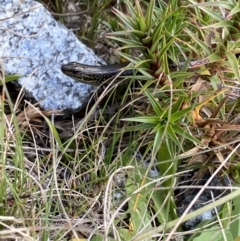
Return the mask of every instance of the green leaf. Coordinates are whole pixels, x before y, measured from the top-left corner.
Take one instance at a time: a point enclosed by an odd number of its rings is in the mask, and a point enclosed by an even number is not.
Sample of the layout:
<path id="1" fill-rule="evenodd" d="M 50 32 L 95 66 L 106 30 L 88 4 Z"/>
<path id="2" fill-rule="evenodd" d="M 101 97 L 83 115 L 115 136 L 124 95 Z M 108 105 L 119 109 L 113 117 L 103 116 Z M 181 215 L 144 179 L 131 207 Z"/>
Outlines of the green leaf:
<path id="1" fill-rule="evenodd" d="M 177 101 L 174 103 L 173 104 L 171 110 L 172 108 L 172 112 L 173 114 L 178 111 L 179 111 L 180 107 L 181 108 L 184 98 L 183 97 L 179 97 Z M 174 122 L 173 120 L 172 122 Z"/>
<path id="2" fill-rule="evenodd" d="M 136 161 L 135 165 L 136 167 L 131 174 L 131 178 L 128 178 L 127 181 L 126 189 L 127 197 L 131 197 L 128 203 L 129 209 L 128 207 L 128 211 L 130 214 L 130 230 L 127 231 L 133 236 L 143 228 L 147 227 L 151 229 L 151 218 L 150 214 L 148 210 L 148 203 L 149 197 L 148 199 L 149 193 L 145 191 L 147 190 L 141 190 L 141 192 L 136 194 L 133 194 L 137 189 L 143 185 L 145 185 L 147 181 L 143 182 L 143 174 L 142 174 L 137 161 Z"/>
<path id="3" fill-rule="evenodd" d="M 22 76 L 18 75 L 10 75 L 5 77 L 5 81 L 4 82 L 6 83 L 14 81 L 20 78 Z M 4 85 L 3 84 L 2 80 L 0 78 L 0 86 Z"/>
<path id="4" fill-rule="evenodd" d="M 152 152 L 154 155 L 157 154 L 158 151 L 163 141 L 164 137 L 164 131 L 163 126 L 159 124 L 159 125 L 156 132 L 153 145 L 153 150 Z"/>
<path id="5" fill-rule="evenodd" d="M 192 0 L 189 0 L 189 2 L 193 3 L 196 8 L 200 8 L 203 12 L 207 13 L 212 19 L 213 20 L 215 20 L 219 22 L 224 20 L 224 18 L 219 15 L 218 12 L 215 11 L 215 9 L 211 10 L 212 9 L 203 6 L 201 6 L 205 4 L 196 4 L 196 2 Z"/>
<path id="6" fill-rule="evenodd" d="M 183 109 L 172 114 L 171 113 L 170 122 L 173 123 L 175 122 L 190 112 L 193 108 L 194 107 L 189 107 L 184 109 Z"/>
<path id="7" fill-rule="evenodd" d="M 141 117 L 134 117 L 121 119 L 124 121 L 132 121 L 145 123 L 152 124 L 158 124 L 159 122 L 159 116 L 145 116 Z"/>
<path id="8" fill-rule="evenodd" d="M 233 70 L 235 76 L 238 80 L 239 81 L 240 81 L 240 77 L 239 70 L 238 61 L 235 55 L 236 54 L 230 53 L 226 53 L 229 63 Z"/>
<path id="9" fill-rule="evenodd" d="M 181 147 L 181 145 L 178 139 L 178 138 L 175 133 L 176 133 L 174 127 L 175 129 L 175 125 L 173 125 L 169 124 L 167 128 L 167 134 L 171 139 L 177 146 Z"/>
<path id="10" fill-rule="evenodd" d="M 240 237 L 240 221 L 239 217 L 240 211 L 240 201 L 239 197 L 235 197 L 233 200 L 233 210 L 231 214 L 233 217 L 237 217 L 233 219 L 230 225 L 230 229 L 234 239 L 238 237 Z"/>
<path id="11" fill-rule="evenodd" d="M 101 241 L 105 238 L 104 237 L 103 235 L 96 235 L 92 237 L 91 236 L 91 241 Z M 110 237 L 108 237 L 108 240 L 111 241 L 115 241 L 115 239 Z M 84 241 L 88 239 L 79 239 L 77 240 L 76 238 L 76 241 Z M 74 241 L 74 239 L 71 240 Z"/>
<path id="12" fill-rule="evenodd" d="M 219 1 L 215 2 L 211 2 L 197 3 L 193 5 L 196 6 L 201 7 L 199 6 L 208 7 L 216 7 L 220 8 L 218 7 L 224 8 L 230 10 L 233 8 L 233 5 L 230 3 L 226 1 L 227 2 L 222 1 Z"/>
<path id="13" fill-rule="evenodd" d="M 141 124 L 126 128 L 124 131 L 125 132 L 138 131 L 152 129 L 156 126 L 156 124 L 152 124 L 144 123 L 145 124 Z"/>
<path id="14" fill-rule="evenodd" d="M 145 45 L 151 44 L 152 42 L 152 38 L 150 36 L 146 36 L 148 37 L 142 39 L 141 42 Z"/>
<path id="15" fill-rule="evenodd" d="M 175 37 L 174 37 L 170 39 L 169 38 L 167 44 L 160 50 L 159 55 L 160 60 L 162 57 L 172 45 L 175 39 Z"/>
<path id="16" fill-rule="evenodd" d="M 168 222 L 169 217 L 169 213 L 168 211 L 163 204 L 165 203 L 165 199 L 166 197 L 161 192 L 157 191 L 155 191 L 152 195 L 152 200 L 153 198 L 154 205 L 153 207 L 156 213 L 158 213 L 158 215 L 157 216 L 160 222 L 161 223 L 163 224 Z"/>
<path id="17" fill-rule="evenodd" d="M 146 34 L 142 31 L 141 31 L 134 29 L 130 29 L 132 30 L 127 30 L 119 31 L 111 33 L 106 34 L 106 36 L 127 36 L 136 37 L 136 36 L 141 38 L 146 36 Z"/>
<path id="18" fill-rule="evenodd" d="M 60 148 L 61 146 L 62 148 L 62 144 L 61 139 L 57 131 L 57 130 L 54 125 L 47 117 L 43 116 L 49 127 L 51 131 L 52 134 L 53 132 L 54 137 L 57 142 Z"/>
<path id="19" fill-rule="evenodd" d="M 156 115 L 159 116 L 161 116 L 163 112 L 162 108 L 161 107 L 152 94 L 146 89 L 145 88 L 144 92 L 147 96 L 150 102 L 150 103 L 154 110 Z"/>
<path id="20" fill-rule="evenodd" d="M 139 41 L 130 39 L 126 39 L 113 36 L 113 34 L 110 34 L 106 35 L 106 37 L 112 39 L 123 43 L 131 46 L 134 45 L 132 46 L 136 46 L 136 48 L 145 48 Z"/>
<path id="21" fill-rule="evenodd" d="M 188 78 L 194 75 L 194 73 L 192 72 L 183 72 L 178 71 L 170 73 L 170 75 L 171 79 L 178 78 L 184 80 L 187 78 Z M 172 83 L 175 84 L 175 83 L 176 82 Z"/>
<path id="22" fill-rule="evenodd" d="M 235 7 L 231 9 L 232 8 L 228 9 L 231 10 L 229 14 L 228 13 L 228 17 L 233 15 L 239 12 L 240 12 L 240 6 L 239 5 L 235 5 L 237 6 L 233 6 Z"/>
<path id="23" fill-rule="evenodd" d="M 214 53 L 210 54 L 207 58 L 209 61 L 209 63 L 213 63 L 217 62 L 222 61 L 222 59 L 220 55 L 216 53 Z"/>
<path id="24" fill-rule="evenodd" d="M 124 1 L 130 14 L 128 15 L 131 16 L 133 18 L 135 18 L 137 15 L 136 9 L 133 5 L 132 2 L 128 1 L 130 0 L 126 0 Z"/>
<path id="25" fill-rule="evenodd" d="M 148 29 L 144 20 L 144 17 L 142 16 L 141 15 L 138 19 L 140 29 L 144 34 L 147 30 Z"/>
<path id="26" fill-rule="evenodd" d="M 218 230 L 221 228 L 217 226 L 215 226 L 208 229 L 203 229 L 205 230 L 201 232 L 201 235 L 196 238 L 193 239 L 193 241 L 213 240 L 214 241 L 225 241 L 225 240 L 229 241 L 233 241 L 233 238 L 231 234 L 228 229 L 226 229 Z M 223 235 L 223 231 L 225 235 L 224 237 Z"/>
<path id="27" fill-rule="evenodd" d="M 133 16 L 135 15 L 137 14 L 135 14 L 130 17 L 126 15 L 122 12 L 117 9 L 114 9 L 114 11 L 118 17 L 123 22 L 123 26 L 127 29 L 138 29 L 137 23 L 134 20 Z"/>
<path id="28" fill-rule="evenodd" d="M 220 214 L 222 226 L 228 228 L 232 222 L 232 214 L 233 208 L 234 208 L 232 203 L 230 202 L 228 202 L 224 204 L 221 210 L 221 213 Z M 234 238 L 234 236 L 233 231 L 231 229 L 231 232 Z"/>
<path id="29" fill-rule="evenodd" d="M 139 44 L 132 42 L 132 44 L 130 40 L 129 43 L 119 48 L 118 49 L 117 51 L 119 52 L 119 50 L 129 49 L 131 49 L 135 48 L 139 50 L 143 50 L 147 48 L 142 45 L 143 44 L 137 45 Z M 131 57 L 132 59 L 132 56 Z"/>
<path id="30" fill-rule="evenodd" d="M 149 4 L 146 12 L 145 21 L 147 29 L 149 29 L 149 31 L 152 27 L 153 13 L 153 12 L 155 5 L 155 0 L 151 0 Z"/>
<path id="31" fill-rule="evenodd" d="M 207 45 L 196 36 L 196 34 L 186 28 L 185 29 L 186 33 L 188 33 L 188 34 L 201 48 L 202 49 L 209 55 L 211 54 L 211 51 Z"/>
<path id="32" fill-rule="evenodd" d="M 151 51 L 155 51 L 156 50 L 156 46 L 158 45 L 160 40 L 163 36 L 164 32 L 163 28 L 164 30 L 164 27 L 163 22 L 160 22 L 154 29 L 152 35 L 153 42 L 153 46 L 151 46 Z"/>
<path id="33" fill-rule="evenodd" d="M 212 29 L 216 28 L 229 27 L 233 27 L 233 22 L 231 21 L 223 20 L 223 21 L 210 25 L 202 27 L 200 28 L 205 29 L 210 29 L 208 28 Z"/>
<path id="34" fill-rule="evenodd" d="M 174 131 L 182 137 L 184 137 L 189 140 L 192 141 L 192 142 L 202 146 L 201 142 L 195 138 L 195 137 L 191 135 L 182 128 L 180 126 L 176 125 L 174 127 Z"/>

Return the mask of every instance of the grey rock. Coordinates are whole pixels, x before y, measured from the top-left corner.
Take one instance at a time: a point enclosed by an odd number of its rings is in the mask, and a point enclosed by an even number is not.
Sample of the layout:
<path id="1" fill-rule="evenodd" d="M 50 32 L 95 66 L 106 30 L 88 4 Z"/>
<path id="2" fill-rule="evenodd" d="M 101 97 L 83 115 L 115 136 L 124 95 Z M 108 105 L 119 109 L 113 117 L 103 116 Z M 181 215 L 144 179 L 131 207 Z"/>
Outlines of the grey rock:
<path id="1" fill-rule="evenodd" d="M 205 189 L 198 199 L 191 208 L 189 212 L 194 211 L 212 202 L 214 196 L 214 201 L 228 194 L 228 191 L 224 187 L 230 185 L 230 182 L 226 176 L 221 180 L 219 176 L 215 176 L 208 186 L 219 187 L 223 187 L 219 189 Z M 181 190 L 181 194 L 179 192 L 176 198 L 177 200 L 177 213 L 179 217 L 184 213 L 186 209 L 190 204 L 197 194 L 198 194 L 199 190 L 198 188 L 190 188 L 186 190 Z M 183 223 L 182 225 L 185 230 L 190 230 L 196 228 L 198 224 L 204 221 L 211 220 L 216 216 L 215 209 L 211 209 Z M 180 178 L 179 186 L 183 185 L 187 185 L 189 186 L 194 185 L 203 186 L 209 179 L 211 175 L 209 171 L 206 172 L 200 180 L 194 179 L 195 171 L 189 173 L 190 175 Z M 221 206 L 217 206 L 217 211 L 221 210 Z"/>
<path id="2" fill-rule="evenodd" d="M 30 0 L 21 1 L 17 0 L 0 0 L 0 57 L 6 74 L 20 74 L 21 78 L 17 81 L 19 85 L 23 86 L 27 97 L 31 97 L 40 102 L 40 106 L 44 109 L 76 111 L 86 104 L 94 89 L 92 86 L 80 83 L 64 75 L 61 71 L 61 65 L 74 61 L 91 65 L 100 65 L 104 62 L 94 55 L 93 51 L 88 48 L 77 39 L 74 34 L 60 23 L 58 23 L 44 7 L 38 2 Z"/>

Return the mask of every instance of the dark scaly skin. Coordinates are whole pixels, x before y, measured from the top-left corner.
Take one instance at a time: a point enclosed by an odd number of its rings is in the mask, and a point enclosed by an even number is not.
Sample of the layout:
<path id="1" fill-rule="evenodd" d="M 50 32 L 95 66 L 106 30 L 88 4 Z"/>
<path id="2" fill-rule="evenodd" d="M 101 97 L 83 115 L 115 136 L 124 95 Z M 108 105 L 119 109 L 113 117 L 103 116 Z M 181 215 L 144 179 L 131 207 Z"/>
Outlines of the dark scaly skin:
<path id="1" fill-rule="evenodd" d="M 122 76 L 131 76 L 136 72 L 132 69 L 126 70 L 122 70 L 130 63 L 125 63 L 109 65 L 101 66 L 92 66 L 74 62 L 71 62 L 67 64 L 62 66 L 61 69 L 63 73 L 79 82 L 87 84 L 95 85 L 99 85 L 103 83 L 105 81 L 117 75 Z"/>
<path id="2" fill-rule="evenodd" d="M 87 65 L 75 62 L 71 62 L 67 64 L 62 66 L 61 69 L 63 73 L 79 82 L 92 85 L 96 85 L 96 86 L 100 85 L 107 80 L 117 76 L 118 74 L 118 77 L 125 76 L 133 76 L 137 71 L 133 69 L 124 70 L 122 70 L 130 64 L 128 63 L 123 63 L 110 65 L 100 66 L 95 66 Z M 195 68 L 208 63 L 210 61 L 207 59 L 202 59 L 204 60 L 191 61 L 188 67 L 189 68 Z M 176 71 L 177 69 L 177 65 L 173 64 L 169 64 L 169 67 L 171 71 Z M 184 65 L 186 63 L 181 63 L 180 62 L 179 67 Z"/>

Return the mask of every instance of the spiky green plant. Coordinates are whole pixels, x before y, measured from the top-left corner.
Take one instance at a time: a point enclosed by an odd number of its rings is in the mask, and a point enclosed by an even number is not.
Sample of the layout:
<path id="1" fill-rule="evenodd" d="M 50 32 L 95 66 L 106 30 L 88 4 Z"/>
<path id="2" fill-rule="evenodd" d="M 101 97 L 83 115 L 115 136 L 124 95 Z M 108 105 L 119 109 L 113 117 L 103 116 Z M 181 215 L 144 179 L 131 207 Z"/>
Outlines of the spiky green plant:
<path id="1" fill-rule="evenodd" d="M 142 122 L 137 126 L 132 127 L 127 131 L 151 130 L 152 139 L 150 144 L 152 151 L 151 167 L 156 155 L 160 161 L 158 165 L 163 173 L 162 175 L 175 175 L 179 164 L 178 155 L 187 151 L 202 143 L 202 147 L 213 145 L 214 141 L 206 142 L 206 138 L 210 138 L 208 134 L 200 131 L 203 134 L 196 139 L 186 126 L 191 125 L 201 128 L 209 128 L 207 118 L 199 111 L 203 106 L 212 111 L 214 118 L 218 115 L 224 118 L 225 112 L 225 104 L 220 104 L 225 97 L 225 91 L 218 91 L 219 85 L 225 76 L 227 81 L 231 77 L 235 76 L 239 79 L 238 61 L 236 55 L 239 51 L 238 30 L 237 24 L 238 14 L 238 7 L 235 1 L 216 3 L 212 2 L 199 4 L 192 1 L 186 2 L 169 1 L 167 5 L 161 1 L 151 1 L 147 3 L 133 2 L 125 0 L 127 12 L 115 10 L 118 20 L 118 24 L 113 21 L 112 26 L 120 31 L 108 34 L 108 38 L 112 39 L 120 43 L 118 50 L 119 55 L 131 62 L 133 66 L 141 72 L 145 77 L 138 77 L 143 81 L 140 93 L 145 93 L 148 98 L 149 104 L 148 108 L 142 112 L 141 116 L 124 119 L 126 121 Z M 208 89 L 203 92 L 190 92 L 190 83 L 193 79 L 197 76 L 205 81 L 209 80 L 211 84 Z M 157 219 L 166 222 L 170 221 L 176 217 L 171 211 L 174 207 L 170 200 L 166 205 L 167 215 L 161 213 Z M 135 209 L 138 205 L 141 211 L 142 199 L 149 200 L 150 196 L 139 194 L 141 198 L 134 197 L 133 201 Z M 137 213 L 132 209 L 131 216 L 135 225 L 140 220 Z M 162 185 L 171 189 L 174 185 L 174 178 L 170 179 Z M 140 188 L 147 184 L 146 173 L 139 182 Z M 172 62 L 180 67 L 176 71 L 171 71 Z M 173 199 L 173 192 L 163 192 L 165 196 L 169 195 L 169 200 Z M 200 95 L 204 95 L 206 100 L 199 104 Z M 231 20 L 225 21 L 225 16 L 222 16 L 223 12 L 228 15 Z M 151 196 L 156 206 L 158 201 L 154 194 Z M 143 222 L 148 226 L 151 219 L 147 218 Z M 221 109 L 214 111 L 214 105 L 218 106 L 218 102 Z M 136 230 L 132 230 L 132 236 L 136 235 Z M 207 106 L 213 100 L 213 105 Z M 186 145 L 189 140 L 192 145 Z M 231 81 L 225 83 L 232 85 Z M 210 125 L 215 132 L 214 127 Z M 193 153 L 197 155 L 198 151 Z"/>

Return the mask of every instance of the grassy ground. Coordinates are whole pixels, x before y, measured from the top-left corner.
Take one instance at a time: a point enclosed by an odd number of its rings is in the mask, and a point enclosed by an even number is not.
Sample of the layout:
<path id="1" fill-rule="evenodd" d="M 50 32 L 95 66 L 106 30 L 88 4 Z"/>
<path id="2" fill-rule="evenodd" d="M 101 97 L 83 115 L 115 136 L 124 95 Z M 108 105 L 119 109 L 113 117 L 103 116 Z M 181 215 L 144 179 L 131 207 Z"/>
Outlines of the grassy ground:
<path id="1" fill-rule="evenodd" d="M 55 13 L 56 18 L 76 30 L 77 35 L 109 63 L 124 61 L 130 61 L 132 66 L 140 71 L 144 75 L 127 79 L 128 86 L 113 84 L 108 86 L 104 91 L 93 96 L 94 101 L 86 108 L 85 112 L 69 117 L 63 121 L 60 117 L 54 118 L 58 114 L 51 111 L 41 111 L 38 107 L 22 101 L 21 92 L 17 99 L 2 85 L 0 138 L 1 142 L 0 187 L 0 239 L 6 240 L 108 240 L 236 240 L 240 236 L 239 219 L 240 208 L 239 201 L 239 106 L 239 4 L 234 1 L 210 2 L 176 1 L 170 0 L 168 5 L 161 1 L 149 1 L 140 5 L 138 1 L 107 1 L 81 1 L 67 12 L 69 2 L 53 1 L 44 1 L 49 10 Z M 192 169 L 197 170 L 199 178 L 207 172 L 211 173 L 210 181 L 215 176 L 226 176 L 232 180 L 233 191 L 196 211 L 187 214 L 194 201 L 188 206 L 182 216 L 178 217 L 175 210 L 177 201 L 175 189 L 180 176 L 187 175 Z M 223 203 L 222 207 L 210 223 L 202 223 L 192 231 L 183 231 L 181 223 Z M 155 177 L 148 175 L 155 164 L 160 171 L 159 176 Z M 197 199 L 206 186 L 200 186 Z M 178 64 L 176 68 L 172 70 L 172 63 Z M 143 160 L 148 160 L 148 167 Z"/>

